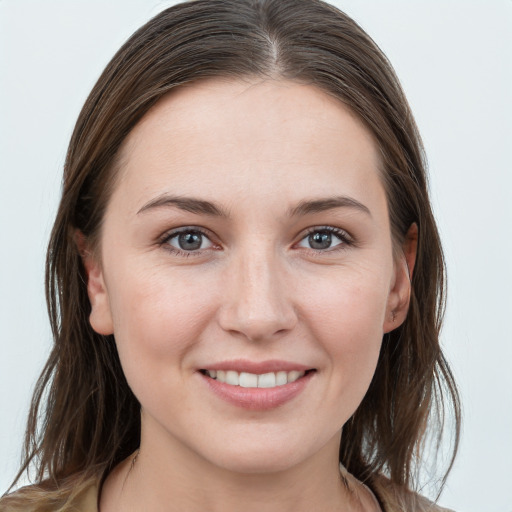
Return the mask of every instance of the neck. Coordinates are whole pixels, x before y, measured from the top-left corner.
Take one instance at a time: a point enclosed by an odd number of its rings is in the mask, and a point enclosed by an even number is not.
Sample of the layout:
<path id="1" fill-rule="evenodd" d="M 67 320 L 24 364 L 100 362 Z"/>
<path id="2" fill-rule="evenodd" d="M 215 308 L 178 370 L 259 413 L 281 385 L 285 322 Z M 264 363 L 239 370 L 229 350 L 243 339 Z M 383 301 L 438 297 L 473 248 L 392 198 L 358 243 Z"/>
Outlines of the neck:
<path id="1" fill-rule="evenodd" d="M 165 444 L 155 434 L 145 436 L 143 429 L 140 451 L 119 465 L 108 477 L 103 488 L 100 505 L 102 512 L 119 511 L 128 512 L 137 510 L 202 512 L 206 510 L 213 512 L 259 512 L 263 509 L 267 512 L 304 512 L 313 510 L 334 511 L 344 510 L 349 511 L 361 510 L 358 493 L 348 489 L 340 475 L 337 455 L 341 436 L 336 436 L 312 456 L 288 467 L 266 472 L 240 472 L 212 464 L 175 440 L 168 440 Z"/>

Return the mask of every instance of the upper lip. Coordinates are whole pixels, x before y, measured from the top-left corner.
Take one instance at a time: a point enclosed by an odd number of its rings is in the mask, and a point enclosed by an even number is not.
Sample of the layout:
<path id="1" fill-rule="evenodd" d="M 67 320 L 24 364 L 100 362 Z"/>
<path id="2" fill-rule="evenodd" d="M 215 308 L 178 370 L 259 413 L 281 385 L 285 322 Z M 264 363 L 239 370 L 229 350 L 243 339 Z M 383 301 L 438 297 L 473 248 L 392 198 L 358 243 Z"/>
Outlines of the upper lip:
<path id="1" fill-rule="evenodd" d="M 244 372 L 254 374 L 261 374 L 280 371 L 303 371 L 312 370 L 312 367 L 294 362 L 279 360 L 268 360 L 259 362 L 242 359 L 236 359 L 234 360 L 229 360 L 212 363 L 200 368 L 202 370 L 214 370 L 231 371 Z"/>

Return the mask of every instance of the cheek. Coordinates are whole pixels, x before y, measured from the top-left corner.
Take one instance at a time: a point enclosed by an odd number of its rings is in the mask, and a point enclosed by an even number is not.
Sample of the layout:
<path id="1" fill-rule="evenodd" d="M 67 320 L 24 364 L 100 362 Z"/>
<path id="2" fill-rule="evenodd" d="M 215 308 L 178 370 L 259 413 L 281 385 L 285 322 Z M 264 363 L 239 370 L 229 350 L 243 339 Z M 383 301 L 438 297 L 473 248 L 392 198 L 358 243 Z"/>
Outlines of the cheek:
<path id="1" fill-rule="evenodd" d="M 378 359 L 383 335 L 383 324 L 387 307 L 388 289 L 386 281 L 375 277 L 369 269 L 364 272 L 352 273 L 341 273 L 328 281 L 328 285 L 321 290 L 309 288 L 309 294 L 304 306 L 305 315 L 309 318 L 308 324 L 312 335 L 321 345 L 329 360 L 337 387 L 357 395 L 364 394 L 373 376 Z"/>
<path id="2" fill-rule="evenodd" d="M 142 386 L 158 378 L 164 382 L 175 377 L 179 372 L 168 371 L 174 367 L 181 370 L 185 364 L 187 354 L 196 345 L 212 311 L 214 298 L 206 292 L 214 287 L 208 287 L 208 282 L 198 279 L 192 283 L 178 272 L 171 274 L 161 267 L 146 271 L 125 273 L 119 269 L 116 273 L 116 285 L 113 292 L 109 291 L 114 327 L 114 334 L 123 369 L 131 386 L 137 387 L 137 382 Z M 151 374 L 151 379 L 146 378 Z"/>
<path id="3" fill-rule="evenodd" d="M 306 284 L 301 294 L 305 299 L 304 308 L 305 314 L 314 318 L 311 324 L 340 337 L 340 343 L 346 344 L 346 349 L 350 347 L 354 338 L 360 340 L 368 339 L 369 343 L 377 334 L 380 338 L 383 333 L 383 326 L 389 292 L 389 283 L 378 273 L 366 268 L 356 272 L 341 270 L 333 273 L 327 278 Z M 320 283 L 322 286 L 313 286 Z"/>

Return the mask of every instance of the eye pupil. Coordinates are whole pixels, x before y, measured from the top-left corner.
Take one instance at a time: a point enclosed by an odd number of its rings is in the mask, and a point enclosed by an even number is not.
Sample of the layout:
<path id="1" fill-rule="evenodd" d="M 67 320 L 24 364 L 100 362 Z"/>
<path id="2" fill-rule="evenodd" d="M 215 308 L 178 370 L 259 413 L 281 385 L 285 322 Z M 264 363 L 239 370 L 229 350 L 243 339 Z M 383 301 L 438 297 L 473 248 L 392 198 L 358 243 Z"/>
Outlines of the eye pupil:
<path id="1" fill-rule="evenodd" d="M 318 231 L 309 235 L 309 241 L 311 248 L 316 249 L 326 249 L 330 247 L 332 242 L 331 237 L 331 233 L 327 232 Z"/>
<path id="2" fill-rule="evenodd" d="M 183 250 L 192 251 L 190 250 L 195 250 L 200 248 L 202 243 L 202 235 L 199 233 L 189 232 L 181 233 L 178 237 L 178 241 L 179 247 Z"/>

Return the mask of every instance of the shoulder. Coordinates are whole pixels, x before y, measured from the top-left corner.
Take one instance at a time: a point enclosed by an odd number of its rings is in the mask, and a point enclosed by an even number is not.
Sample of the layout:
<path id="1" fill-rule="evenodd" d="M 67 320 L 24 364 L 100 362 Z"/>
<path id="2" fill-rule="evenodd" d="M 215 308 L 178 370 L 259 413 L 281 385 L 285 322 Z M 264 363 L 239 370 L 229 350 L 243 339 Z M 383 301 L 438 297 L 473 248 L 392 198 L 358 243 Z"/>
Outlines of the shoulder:
<path id="1" fill-rule="evenodd" d="M 74 477 L 58 487 L 53 489 L 48 486 L 43 484 L 24 487 L 11 494 L 4 496 L 0 499 L 0 512 L 98 512 L 98 505 L 99 480 L 96 476 L 86 479 L 78 477 Z"/>
<path id="2" fill-rule="evenodd" d="M 383 503 L 385 508 L 385 512 L 455 512 L 442 507 L 434 503 L 422 496 L 409 490 L 396 485 L 387 478 L 381 475 L 372 479 L 372 486 L 375 491 Z"/>

